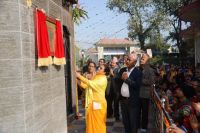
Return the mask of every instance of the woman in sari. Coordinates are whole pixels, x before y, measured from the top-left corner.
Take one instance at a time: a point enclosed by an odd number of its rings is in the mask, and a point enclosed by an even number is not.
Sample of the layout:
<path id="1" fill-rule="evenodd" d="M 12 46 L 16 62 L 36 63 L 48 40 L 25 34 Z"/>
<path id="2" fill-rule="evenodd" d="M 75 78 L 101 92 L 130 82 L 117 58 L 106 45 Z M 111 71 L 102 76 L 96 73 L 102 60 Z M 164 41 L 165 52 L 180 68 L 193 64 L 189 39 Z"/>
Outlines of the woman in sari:
<path id="1" fill-rule="evenodd" d="M 102 64 L 99 68 L 99 69 L 93 79 L 89 80 L 78 73 L 76 71 L 76 75 L 79 80 L 79 85 L 86 90 L 86 129 L 86 133 L 106 133 L 106 119 L 107 103 L 105 97 L 105 92 L 107 84 L 107 79 L 105 73 L 106 67 L 103 65 Z"/>
<path id="2" fill-rule="evenodd" d="M 88 68 L 87 72 L 83 73 L 83 76 L 89 80 L 91 80 L 95 77 L 96 73 L 96 64 L 94 62 L 90 61 L 88 64 Z M 80 86 L 80 84 L 78 85 L 81 87 L 82 93 L 81 97 L 82 101 L 82 103 L 83 107 L 87 107 L 84 105 L 87 105 L 86 101 L 87 102 L 85 99 L 87 99 L 85 97 L 86 91 L 88 94 L 87 90 L 88 92 L 87 88 L 86 90 Z"/>

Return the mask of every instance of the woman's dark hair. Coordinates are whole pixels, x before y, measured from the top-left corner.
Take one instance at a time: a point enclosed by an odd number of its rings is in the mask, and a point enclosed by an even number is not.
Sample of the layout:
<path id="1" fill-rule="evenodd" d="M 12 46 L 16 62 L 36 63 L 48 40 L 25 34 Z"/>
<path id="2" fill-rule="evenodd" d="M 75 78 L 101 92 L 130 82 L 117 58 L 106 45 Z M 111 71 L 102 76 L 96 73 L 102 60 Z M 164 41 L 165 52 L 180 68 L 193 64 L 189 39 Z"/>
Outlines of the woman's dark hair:
<path id="1" fill-rule="evenodd" d="M 95 69 L 96 67 L 96 63 L 92 61 L 88 63 L 88 67 L 90 64 L 94 64 Z"/>
<path id="2" fill-rule="evenodd" d="M 186 84 L 182 84 L 181 86 L 180 84 L 180 88 L 185 96 L 189 99 L 190 99 L 196 94 L 194 88 L 193 88 L 190 86 Z"/>
<path id="3" fill-rule="evenodd" d="M 89 58 L 87 61 L 87 65 L 91 64 L 89 63 L 92 62 L 93 62 L 92 59 Z"/>
<path id="4" fill-rule="evenodd" d="M 105 63 L 106 62 L 104 58 L 102 58 L 98 60 L 101 61 L 101 60 Z"/>
<path id="5" fill-rule="evenodd" d="M 104 71 L 106 76 L 109 75 L 110 71 L 110 70 L 109 66 L 105 65 L 104 64 L 105 68 Z"/>

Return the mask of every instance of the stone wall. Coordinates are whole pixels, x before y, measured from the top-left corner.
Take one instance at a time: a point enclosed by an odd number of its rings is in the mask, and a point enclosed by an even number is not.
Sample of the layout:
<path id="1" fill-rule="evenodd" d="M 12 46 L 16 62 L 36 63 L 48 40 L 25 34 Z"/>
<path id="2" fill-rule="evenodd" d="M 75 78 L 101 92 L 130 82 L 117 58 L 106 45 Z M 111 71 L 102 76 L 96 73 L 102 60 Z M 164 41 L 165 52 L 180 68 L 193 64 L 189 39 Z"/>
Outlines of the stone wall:
<path id="1" fill-rule="evenodd" d="M 32 8 L 27 8 L 26 4 L 26 0 L 1 0 L 0 5 L 0 133 L 67 133 L 66 108 L 65 83 L 64 72 L 64 66 L 56 67 L 52 65 L 48 67 L 42 68 L 37 68 L 37 60 L 35 57 L 35 44 L 34 17 L 33 11 L 36 6 L 45 10 L 47 15 L 62 20 L 62 23 L 67 26 L 71 34 L 70 38 L 71 42 L 70 49 L 74 49 L 73 43 L 74 37 L 73 25 L 70 13 L 62 8 L 62 0 L 33 0 L 33 4 Z M 71 52 L 71 57 L 74 58 L 73 52 Z M 72 64 L 72 68 L 74 71 L 74 67 Z"/>

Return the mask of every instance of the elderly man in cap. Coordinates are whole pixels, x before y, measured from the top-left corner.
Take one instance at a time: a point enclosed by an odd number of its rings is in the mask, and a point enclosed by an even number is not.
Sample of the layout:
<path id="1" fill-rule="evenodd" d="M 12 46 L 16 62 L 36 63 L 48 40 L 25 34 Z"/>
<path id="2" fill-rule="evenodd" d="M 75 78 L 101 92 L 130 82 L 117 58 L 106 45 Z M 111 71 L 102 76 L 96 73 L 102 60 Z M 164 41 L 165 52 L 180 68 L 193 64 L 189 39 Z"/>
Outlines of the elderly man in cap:
<path id="1" fill-rule="evenodd" d="M 107 118 L 112 117 L 114 111 L 114 116 L 117 122 L 118 120 L 119 122 L 119 90 L 117 85 L 119 85 L 116 82 L 116 78 L 119 71 L 118 61 L 117 57 L 113 57 L 110 63 L 110 77 L 109 82 L 110 82 L 108 87 L 106 91 L 107 107 Z M 114 103 L 114 107 L 113 109 L 113 105 Z"/>
<path id="2" fill-rule="evenodd" d="M 140 101 L 139 99 L 140 87 L 142 80 L 142 73 L 135 65 L 137 61 L 137 54 L 133 52 L 132 53 L 128 55 L 127 61 L 126 63 L 127 67 L 122 68 L 119 73 L 118 76 L 118 86 L 120 86 L 121 97 L 120 99 L 122 114 L 123 123 L 125 128 L 125 133 L 137 133 L 138 128 L 139 124 L 139 111 Z"/>

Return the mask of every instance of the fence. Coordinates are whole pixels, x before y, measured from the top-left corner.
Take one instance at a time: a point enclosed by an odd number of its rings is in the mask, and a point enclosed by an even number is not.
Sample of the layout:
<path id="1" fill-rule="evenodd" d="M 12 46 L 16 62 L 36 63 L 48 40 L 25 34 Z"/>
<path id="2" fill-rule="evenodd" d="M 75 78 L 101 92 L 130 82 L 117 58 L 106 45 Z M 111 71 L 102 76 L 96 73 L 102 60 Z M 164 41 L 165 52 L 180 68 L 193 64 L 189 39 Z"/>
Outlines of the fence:
<path id="1" fill-rule="evenodd" d="M 167 111 L 165 109 L 165 99 L 160 99 L 160 98 L 158 94 L 158 93 L 155 88 L 155 85 L 153 85 L 152 98 L 151 103 L 152 101 L 152 113 L 154 120 L 154 124 L 156 128 L 157 132 L 158 133 L 165 133 L 167 127 L 168 127 L 174 123 L 172 119 L 169 115 Z"/>

